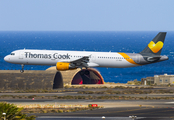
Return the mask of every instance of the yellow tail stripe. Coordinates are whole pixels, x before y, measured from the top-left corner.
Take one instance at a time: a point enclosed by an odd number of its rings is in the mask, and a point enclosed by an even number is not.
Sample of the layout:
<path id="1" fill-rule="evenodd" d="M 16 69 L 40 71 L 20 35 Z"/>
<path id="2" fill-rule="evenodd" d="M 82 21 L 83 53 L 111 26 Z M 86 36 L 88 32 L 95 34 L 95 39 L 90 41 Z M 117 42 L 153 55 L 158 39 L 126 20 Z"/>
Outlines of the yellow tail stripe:
<path id="1" fill-rule="evenodd" d="M 117 53 L 119 54 L 126 60 L 130 63 L 138 65 L 140 64 L 135 63 L 132 58 L 131 58 L 125 53 Z"/>

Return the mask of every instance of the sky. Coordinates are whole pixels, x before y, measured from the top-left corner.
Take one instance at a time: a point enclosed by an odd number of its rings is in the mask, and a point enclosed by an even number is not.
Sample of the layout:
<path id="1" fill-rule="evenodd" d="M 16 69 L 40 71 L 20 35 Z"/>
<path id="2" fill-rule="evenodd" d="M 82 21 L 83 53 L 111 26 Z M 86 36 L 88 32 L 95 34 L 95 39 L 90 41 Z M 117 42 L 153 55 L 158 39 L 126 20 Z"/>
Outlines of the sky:
<path id="1" fill-rule="evenodd" d="M 174 0 L 0 0 L 0 31 L 174 31 Z"/>

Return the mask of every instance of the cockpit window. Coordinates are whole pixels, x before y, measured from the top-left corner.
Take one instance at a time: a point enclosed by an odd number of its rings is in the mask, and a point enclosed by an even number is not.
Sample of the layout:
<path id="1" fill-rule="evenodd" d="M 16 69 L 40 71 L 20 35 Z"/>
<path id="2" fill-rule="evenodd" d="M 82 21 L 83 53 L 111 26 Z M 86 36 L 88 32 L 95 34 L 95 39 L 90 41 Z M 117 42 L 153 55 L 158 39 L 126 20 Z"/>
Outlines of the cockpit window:
<path id="1" fill-rule="evenodd" d="M 15 53 L 11 53 L 11 55 L 15 55 Z"/>

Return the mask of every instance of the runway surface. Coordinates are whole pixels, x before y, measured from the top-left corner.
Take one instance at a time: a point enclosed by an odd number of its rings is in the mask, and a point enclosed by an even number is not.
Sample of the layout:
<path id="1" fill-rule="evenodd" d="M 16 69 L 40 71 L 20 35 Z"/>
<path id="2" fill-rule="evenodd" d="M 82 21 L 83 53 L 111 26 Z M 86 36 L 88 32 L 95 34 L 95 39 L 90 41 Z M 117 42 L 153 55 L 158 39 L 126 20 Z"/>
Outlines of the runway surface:
<path id="1" fill-rule="evenodd" d="M 80 120 L 81 117 L 85 117 L 86 120 L 88 120 L 94 118 L 99 120 L 103 116 L 105 116 L 108 120 L 112 120 L 116 118 L 119 120 L 127 120 L 128 116 L 134 115 L 138 117 L 138 119 L 143 119 L 164 120 L 170 120 L 174 119 L 174 100 L 57 100 L 53 99 L 49 100 L 41 100 L 43 99 L 37 100 L 33 100 L 27 99 L 29 100 L 15 99 L 11 100 L 0 100 L 1 101 L 6 101 L 10 103 L 17 104 L 58 104 L 75 105 L 79 104 L 84 105 L 93 104 L 97 104 L 105 107 L 100 109 L 94 110 L 90 110 L 73 112 L 65 113 L 46 113 L 48 114 L 38 113 L 39 114 L 32 113 L 38 117 L 37 120 L 59 119 L 63 120 L 67 120 L 71 118 L 71 120 L 79 119 Z"/>
<path id="2" fill-rule="evenodd" d="M 137 116 L 137 119 L 147 120 L 151 119 L 156 120 L 170 120 L 174 119 L 174 109 L 172 108 L 146 108 L 128 107 L 130 108 L 123 107 L 120 107 L 116 108 L 111 108 L 101 109 L 89 111 L 82 111 L 70 113 L 65 113 L 47 114 L 35 114 L 39 117 L 38 118 L 37 120 L 42 120 L 44 117 L 44 120 L 46 120 L 46 118 L 58 118 L 62 120 L 66 120 L 70 119 L 70 118 L 74 120 L 78 118 L 86 118 L 86 120 L 88 120 L 92 118 L 94 119 L 101 120 L 102 116 L 104 116 L 107 118 L 104 120 L 116 120 L 114 119 L 121 120 L 130 120 L 129 116 L 133 116 L 131 115 Z"/>

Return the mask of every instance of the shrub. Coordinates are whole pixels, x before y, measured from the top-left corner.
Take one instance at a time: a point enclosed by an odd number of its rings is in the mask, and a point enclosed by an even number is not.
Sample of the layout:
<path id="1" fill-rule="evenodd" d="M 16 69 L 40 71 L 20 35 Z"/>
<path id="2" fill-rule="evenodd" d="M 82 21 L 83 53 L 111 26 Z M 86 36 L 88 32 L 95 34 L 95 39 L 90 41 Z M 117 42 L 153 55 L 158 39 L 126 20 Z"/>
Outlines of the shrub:
<path id="1" fill-rule="evenodd" d="M 57 110 L 53 109 L 50 111 L 53 113 L 57 113 Z"/>
<path id="2" fill-rule="evenodd" d="M 63 113 L 63 110 L 58 110 L 58 113 Z"/>
<path id="3" fill-rule="evenodd" d="M 34 120 L 35 118 L 35 116 L 27 116 L 26 114 L 22 114 L 21 112 L 23 109 L 24 108 L 19 108 L 16 106 L 15 105 L 4 102 L 1 102 L 0 105 L 0 118 L 3 118 L 5 116 L 2 116 L 2 113 L 6 113 L 6 119 L 8 120 L 23 119 L 30 120 Z"/>
<path id="4" fill-rule="evenodd" d="M 42 110 L 42 113 L 47 113 L 47 110 Z"/>

